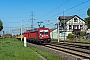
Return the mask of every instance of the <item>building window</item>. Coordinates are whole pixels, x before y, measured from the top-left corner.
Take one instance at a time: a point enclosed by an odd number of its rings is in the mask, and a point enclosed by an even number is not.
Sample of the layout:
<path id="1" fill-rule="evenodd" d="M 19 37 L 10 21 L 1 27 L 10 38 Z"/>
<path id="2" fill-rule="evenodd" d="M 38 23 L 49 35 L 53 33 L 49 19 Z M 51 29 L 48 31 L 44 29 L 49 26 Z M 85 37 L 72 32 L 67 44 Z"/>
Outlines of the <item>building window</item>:
<path id="1" fill-rule="evenodd" d="M 69 31 L 71 29 L 71 25 L 69 25 Z"/>
<path id="2" fill-rule="evenodd" d="M 84 25 L 80 25 L 80 29 L 82 29 L 82 26 Z"/>
<path id="3" fill-rule="evenodd" d="M 77 22 L 77 18 L 74 18 L 74 22 Z"/>
<path id="4" fill-rule="evenodd" d="M 73 29 L 79 29 L 79 25 L 73 25 Z"/>

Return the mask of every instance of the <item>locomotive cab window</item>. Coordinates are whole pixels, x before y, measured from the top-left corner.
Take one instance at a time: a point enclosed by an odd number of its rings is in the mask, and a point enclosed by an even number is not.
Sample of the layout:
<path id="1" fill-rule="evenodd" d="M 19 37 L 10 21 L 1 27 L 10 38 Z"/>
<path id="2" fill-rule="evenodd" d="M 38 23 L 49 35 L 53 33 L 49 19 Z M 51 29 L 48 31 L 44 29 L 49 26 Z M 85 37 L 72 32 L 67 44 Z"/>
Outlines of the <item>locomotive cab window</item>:
<path id="1" fill-rule="evenodd" d="M 48 30 L 40 30 L 40 34 L 44 35 L 42 34 L 48 34 Z"/>

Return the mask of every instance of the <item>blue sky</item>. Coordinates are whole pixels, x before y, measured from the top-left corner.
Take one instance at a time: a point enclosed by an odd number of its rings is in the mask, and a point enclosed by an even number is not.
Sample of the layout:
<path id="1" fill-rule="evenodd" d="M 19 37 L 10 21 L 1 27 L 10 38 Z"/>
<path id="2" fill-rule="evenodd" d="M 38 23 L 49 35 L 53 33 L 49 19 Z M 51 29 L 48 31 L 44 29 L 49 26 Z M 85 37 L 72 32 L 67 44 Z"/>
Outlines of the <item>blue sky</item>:
<path id="1" fill-rule="evenodd" d="M 68 16 L 77 15 L 81 17 L 83 19 L 87 17 L 87 9 L 90 8 L 90 0 L 0 0 L 0 19 L 1 19 L 3 23 L 4 29 L 3 29 L 6 33 L 11 31 L 15 29 L 16 28 L 20 28 L 20 21 L 23 20 L 22 22 L 23 28 L 26 27 L 31 27 L 31 20 L 29 20 L 33 17 L 31 15 L 32 13 L 30 12 L 33 12 L 33 16 L 34 14 L 33 18 L 35 19 L 33 25 L 34 23 L 34 27 L 38 27 L 37 21 L 38 22 L 43 21 L 42 25 L 40 26 L 45 25 L 45 27 L 53 28 L 56 26 L 54 25 L 57 21 L 57 17 L 60 16 L 62 16 L 63 15 L 62 11 L 63 13 L 63 10 L 67 11 L 64 13 L 64 15 Z M 49 22 L 47 21 L 48 19 L 49 21 Z M 50 24 L 51 23 L 53 24 Z"/>

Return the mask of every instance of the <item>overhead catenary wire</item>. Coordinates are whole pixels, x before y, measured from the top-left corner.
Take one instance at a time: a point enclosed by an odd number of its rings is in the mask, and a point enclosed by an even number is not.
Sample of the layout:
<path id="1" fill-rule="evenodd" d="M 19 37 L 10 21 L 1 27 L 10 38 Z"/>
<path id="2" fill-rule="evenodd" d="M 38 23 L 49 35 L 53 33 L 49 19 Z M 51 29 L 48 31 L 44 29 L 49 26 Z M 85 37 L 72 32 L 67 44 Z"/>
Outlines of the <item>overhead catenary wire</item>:
<path id="1" fill-rule="evenodd" d="M 66 12 L 72 9 L 73 9 L 83 4 L 84 4 L 90 1 L 90 0 L 87 0 L 80 3 L 64 11 Z M 50 20 L 52 18 L 64 12 L 60 12 L 60 13 L 58 13 L 52 16 L 51 16 L 46 19 L 45 19 L 46 21 L 48 19 Z M 78 11 L 80 11 L 83 10 L 85 8 L 90 6 L 87 6 L 81 9 L 81 10 L 79 9 Z M 82 14 L 78 16 L 82 16 L 86 14 Z M 50 19 L 49 19 L 50 18 Z"/>
<path id="2" fill-rule="evenodd" d="M 79 6 L 90 1 L 90 0 L 85 0 L 87 1 L 82 1 L 81 3 L 70 8 L 64 11 L 66 12 L 70 10 Z M 71 0 L 69 0 L 67 1 L 61 5 L 58 7 L 54 9 L 42 16 L 42 17 L 50 13 L 60 7 L 64 5 L 63 4 L 66 5 L 64 4 L 70 1 Z M 58 13 L 54 15 L 47 18 L 47 19 L 52 18 L 58 15 L 63 13 L 64 12 L 59 12 L 61 13 Z M 40 18 L 39 17 L 39 19 L 40 19 Z"/>
<path id="3" fill-rule="evenodd" d="M 66 1 L 59 6 L 45 14 L 40 17 L 42 17 L 49 14 L 50 13 L 57 9 L 58 9 L 70 1 L 71 0 L 68 0 Z M 49 23 L 51 24 L 50 21 Z M 38 19 L 40 19 L 39 17 Z M 54 24 L 53 22 L 52 24 Z M 59 13 L 59 10 L 58 11 Z M 47 19 L 46 18 L 46 20 L 47 20 Z"/>
<path id="4" fill-rule="evenodd" d="M 82 11 L 84 9 L 90 7 L 90 6 L 86 6 L 86 7 L 80 9 L 72 12 L 68 13 L 69 14 Z"/>
<path id="5" fill-rule="evenodd" d="M 66 1 L 62 4 L 54 9 L 45 14 L 41 16 L 39 16 L 41 17 L 37 19 L 40 19 L 42 16 L 43 18 L 46 14 L 47 15 L 57 9 L 61 7 L 70 1 L 71 0 L 68 0 Z"/>
<path id="6" fill-rule="evenodd" d="M 85 3 L 90 1 L 90 0 L 85 0 L 87 1 L 84 1 L 81 3 L 70 8 L 65 11 L 65 12 L 70 11 L 70 10 L 75 8 Z M 44 15 L 43 16 L 47 15 L 48 14 L 61 7 L 66 4 L 64 3 L 62 4 L 58 7 L 52 10 Z M 58 15 L 64 12 L 59 12 L 61 13 L 58 13 L 54 15 L 47 18 L 48 19 L 49 18 L 53 18 L 53 17 Z M 19 22 L 8 22 L 11 23 L 21 23 Z M 71 0 L 67 0 L 66 3 L 67 3 Z M 41 16 L 41 18 L 42 18 L 42 17 Z M 6 21 L 6 23 L 7 23 L 7 22 Z"/>
<path id="7" fill-rule="evenodd" d="M 19 22 L 2 22 L 5 23 L 21 23 Z"/>
<path id="8" fill-rule="evenodd" d="M 86 0 L 88 1 L 84 1 L 81 3 L 68 9 L 65 11 L 68 11 L 81 5 L 90 1 L 90 0 Z"/>
<path id="9" fill-rule="evenodd" d="M 81 14 L 78 16 L 83 16 L 88 14 Z"/>
<path id="10" fill-rule="evenodd" d="M 88 1 L 84 1 L 79 4 L 72 7 L 64 11 L 66 12 L 79 6 L 90 1 L 90 0 L 86 0 Z M 55 16 L 56 16 L 63 13 L 63 11 L 61 12 L 56 14 L 52 16 L 47 18 L 47 19 L 52 18 Z"/>

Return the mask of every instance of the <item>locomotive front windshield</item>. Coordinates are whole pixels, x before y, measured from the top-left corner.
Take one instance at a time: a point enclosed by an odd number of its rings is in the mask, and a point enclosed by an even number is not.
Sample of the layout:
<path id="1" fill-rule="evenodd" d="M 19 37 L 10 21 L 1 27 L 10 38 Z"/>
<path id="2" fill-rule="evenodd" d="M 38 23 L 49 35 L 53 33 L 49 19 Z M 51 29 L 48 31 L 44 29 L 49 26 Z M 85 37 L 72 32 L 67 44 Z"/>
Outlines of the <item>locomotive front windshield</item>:
<path id="1" fill-rule="evenodd" d="M 48 30 L 40 30 L 40 34 L 44 35 L 42 34 L 48 34 Z"/>

